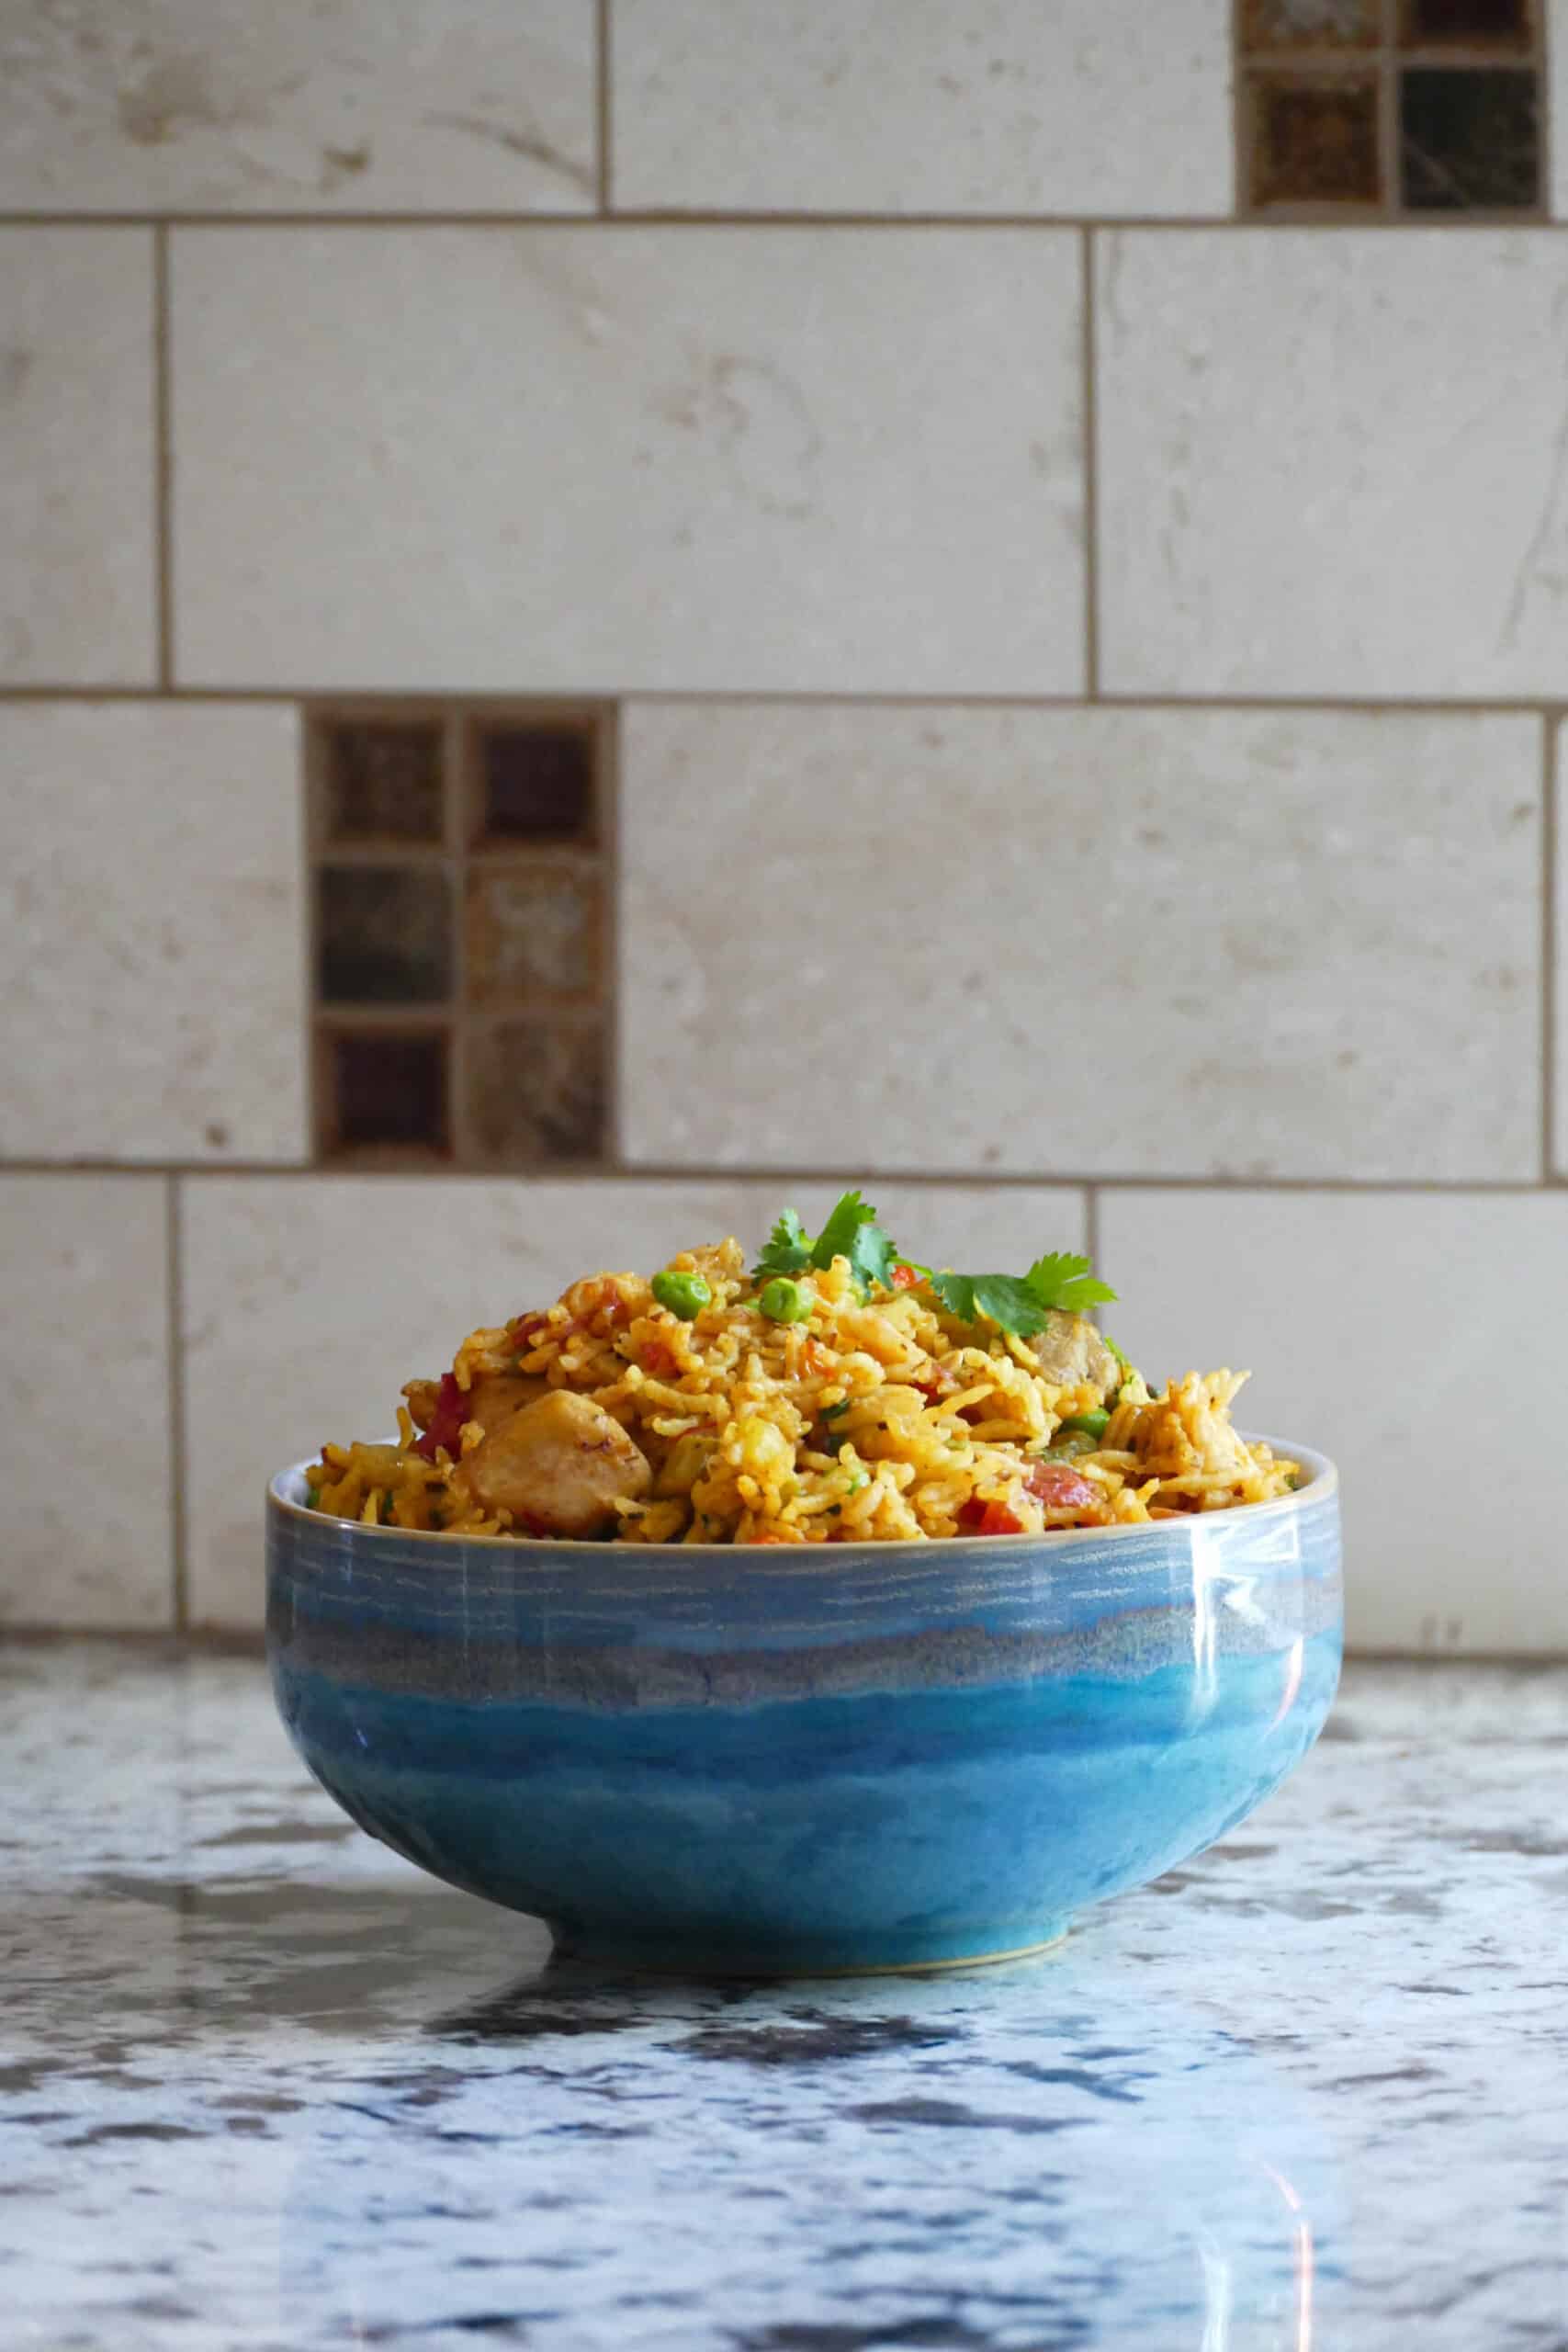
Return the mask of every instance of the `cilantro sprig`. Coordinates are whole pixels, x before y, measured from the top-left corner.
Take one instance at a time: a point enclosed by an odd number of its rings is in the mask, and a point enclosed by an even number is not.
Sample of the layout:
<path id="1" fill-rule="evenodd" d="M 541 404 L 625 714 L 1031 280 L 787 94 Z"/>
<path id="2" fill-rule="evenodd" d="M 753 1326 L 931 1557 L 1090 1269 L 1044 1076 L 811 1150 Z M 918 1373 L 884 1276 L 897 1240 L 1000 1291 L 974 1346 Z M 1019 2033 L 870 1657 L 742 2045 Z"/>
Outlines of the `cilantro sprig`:
<path id="1" fill-rule="evenodd" d="M 1117 1297 L 1115 1291 L 1093 1274 L 1088 1257 L 1055 1251 L 1039 1257 L 1022 1276 L 943 1272 L 905 1260 L 956 1319 L 972 1324 L 984 1317 L 1022 1339 L 1041 1331 L 1052 1312 L 1079 1313 Z M 875 1286 L 890 1290 L 900 1254 L 890 1235 L 876 1222 L 876 1213 L 857 1189 L 841 1195 L 818 1237 L 807 1233 L 797 1213 L 788 1208 L 777 1218 L 752 1275 L 755 1282 L 829 1268 L 837 1255 L 844 1257 L 863 1292 Z"/>
<path id="2" fill-rule="evenodd" d="M 1027 1338 L 1043 1329 L 1050 1312 L 1081 1313 L 1097 1304 L 1116 1299 L 1114 1290 L 1093 1275 L 1088 1257 L 1060 1252 L 1042 1256 L 1021 1278 L 997 1274 L 963 1275 L 948 1272 L 929 1273 L 930 1285 L 953 1316 L 971 1324 L 983 1316 L 1018 1337 Z"/>
<path id="3" fill-rule="evenodd" d="M 890 1289 L 897 1250 L 890 1236 L 876 1222 L 876 1213 L 857 1189 L 842 1194 L 816 1239 L 807 1233 L 796 1212 L 789 1208 L 777 1219 L 752 1275 L 755 1282 L 777 1275 L 794 1275 L 808 1269 L 827 1270 L 838 1255 L 845 1258 L 863 1290 L 874 1284 Z"/>

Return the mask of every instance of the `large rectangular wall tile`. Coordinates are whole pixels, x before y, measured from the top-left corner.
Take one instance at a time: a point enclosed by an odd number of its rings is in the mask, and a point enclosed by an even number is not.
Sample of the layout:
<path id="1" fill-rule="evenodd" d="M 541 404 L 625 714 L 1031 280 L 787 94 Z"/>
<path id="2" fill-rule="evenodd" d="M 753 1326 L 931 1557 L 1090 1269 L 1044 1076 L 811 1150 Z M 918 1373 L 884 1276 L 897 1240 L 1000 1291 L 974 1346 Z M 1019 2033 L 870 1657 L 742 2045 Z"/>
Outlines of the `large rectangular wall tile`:
<path id="1" fill-rule="evenodd" d="M 1343 1470 L 1349 1637 L 1361 1646 L 1506 1652 L 1568 1648 L 1568 1556 L 1560 1403 L 1562 1330 L 1568 1327 L 1568 1199 L 1561 1195 L 1280 1194 L 1154 1191 L 1102 1194 L 1100 1218 L 1102 1269 L 1122 1294 L 1114 1327 L 1120 1341 L 1153 1376 L 1225 1365 L 1255 1374 L 1236 1408 L 1241 1425 L 1318 1446 Z"/>
<path id="2" fill-rule="evenodd" d="M 165 1627 L 173 1623 L 165 1187 L 153 1177 L 0 1174 L 0 1284 L 11 1374 L 6 1389 L 7 1489 L 5 1541 L 0 1549 L 0 1623 L 107 1628 Z"/>
<path id="3" fill-rule="evenodd" d="M 1115 232 L 1101 241 L 1097 282 L 1101 674 L 1109 692 L 1482 698 L 1562 693 L 1568 481 L 1562 460 L 1562 385 L 1568 368 L 1568 246 L 1551 231 Z"/>
<path id="4" fill-rule="evenodd" d="M 65 211 L 579 211 L 592 209 L 596 182 L 593 0 L 273 0 L 263 9 L 245 0 L 75 0 L 71 7 L 17 6 L 0 18 L 0 209 Z"/>
<path id="5" fill-rule="evenodd" d="M 839 1187 L 729 1182 L 521 1182 L 202 1177 L 186 1182 L 184 1294 L 192 1610 L 197 1622 L 243 1627 L 260 1624 L 262 1599 L 260 1487 L 266 1476 L 329 1439 L 383 1435 L 392 1428 L 403 1381 L 446 1366 L 468 1329 L 552 1300 L 573 1278 L 604 1268 L 655 1269 L 681 1249 L 730 1233 L 758 1247 L 781 1207 L 794 1203 L 810 1226 L 819 1225 Z M 870 1192 L 900 1242 L 931 1262 L 1023 1262 L 1045 1249 L 1082 1246 L 1082 1195 L 1057 1188 L 898 1186 Z"/>
<path id="6" fill-rule="evenodd" d="M 0 684 L 146 684 L 156 676 L 155 624 L 152 246 L 151 232 L 133 229 L 26 228 L 0 226 Z"/>
<path id="7" fill-rule="evenodd" d="M 1540 1170 L 1540 720 L 1521 715 L 1267 713 L 633 703 L 623 726 L 622 1114 L 629 1156 L 646 1164 L 823 1165 L 1077 1174 L 1517 1179 Z"/>
<path id="8" fill-rule="evenodd" d="M 177 670 L 185 683 L 581 691 L 633 687 L 1073 692 L 1082 674 L 1077 249 L 1072 232 L 697 229 L 175 232 L 173 242 Z"/>
<path id="9" fill-rule="evenodd" d="M 0 1152 L 17 1158 L 297 1159 L 304 1155 L 304 937 L 298 718 L 285 708 L 138 703 L 0 703 L 0 820 L 9 849 L 0 886 L 0 989 L 8 1012 L 0 1050 Z"/>
<path id="10" fill-rule="evenodd" d="M 1229 212 L 1232 202 L 1229 0 L 1167 0 L 1152 40 L 1147 8 L 1129 0 L 841 0 L 826 8 L 807 0 L 615 0 L 613 52 L 615 202 L 623 207 L 799 211 L 1191 215 Z"/>

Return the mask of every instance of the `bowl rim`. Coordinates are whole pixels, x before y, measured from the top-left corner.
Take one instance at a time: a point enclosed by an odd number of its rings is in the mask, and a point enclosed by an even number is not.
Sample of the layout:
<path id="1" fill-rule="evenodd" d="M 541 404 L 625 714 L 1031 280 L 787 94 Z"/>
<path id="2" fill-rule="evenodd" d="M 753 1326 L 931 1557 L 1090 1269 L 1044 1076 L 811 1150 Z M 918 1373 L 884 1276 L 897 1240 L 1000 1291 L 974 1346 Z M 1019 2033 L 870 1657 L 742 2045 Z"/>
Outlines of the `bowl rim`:
<path id="1" fill-rule="evenodd" d="M 825 1552 L 835 1562 L 929 1554 L 935 1544 L 962 1543 L 966 1549 L 987 1541 L 1003 1544 L 1010 1556 L 1021 1548 L 1050 1548 L 1159 1537 L 1202 1526 L 1248 1526 L 1331 1499 L 1339 1490 L 1337 1464 L 1316 1450 L 1259 1432 L 1239 1431 L 1247 1444 L 1267 1443 L 1278 1458 L 1300 1462 L 1313 1473 L 1305 1486 L 1268 1501 L 1237 1505 L 1225 1510 L 1098 1528 L 1068 1528 L 999 1539 L 980 1537 L 867 1539 L 831 1545 L 756 1546 L 725 1544 L 638 1544 L 631 1542 L 609 1544 L 603 1539 L 532 1538 L 439 1530 L 412 1530 L 333 1518 L 294 1499 L 284 1488 L 302 1479 L 317 1454 L 287 1466 L 266 1483 L 266 1510 L 283 1520 L 307 1522 L 313 1532 L 333 1526 L 349 1531 L 356 1543 L 373 1549 L 380 1543 L 419 1546 L 457 1544 L 497 1549 L 513 1557 L 583 1557 L 603 1564 L 608 1552 L 624 1555 L 644 1551 L 668 1560 L 722 1560 L 731 1564 L 750 1549 L 767 1550 L 769 1575 L 797 1566 L 821 1568 Z"/>

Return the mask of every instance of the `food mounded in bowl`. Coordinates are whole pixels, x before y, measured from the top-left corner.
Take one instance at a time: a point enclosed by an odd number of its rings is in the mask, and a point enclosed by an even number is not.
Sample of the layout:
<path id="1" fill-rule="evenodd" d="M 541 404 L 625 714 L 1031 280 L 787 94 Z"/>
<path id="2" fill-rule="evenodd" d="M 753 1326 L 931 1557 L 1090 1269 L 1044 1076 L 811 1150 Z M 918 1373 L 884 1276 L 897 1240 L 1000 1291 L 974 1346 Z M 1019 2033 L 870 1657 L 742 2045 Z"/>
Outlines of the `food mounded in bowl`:
<path id="1" fill-rule="evenodd" d="M 445 1880 L 548 1921 L 564 1951 L 632 1967 L 762 1975 L 977 1962 L 1051 1942 L 1086 1905 L 1157 1876 L 1235 1825 L 1277 1786 L 1312 1744 L 1333 1699 L 1341 1648 L 1337 1491 L 1332 1465 L 1293 1446 L 1307 1483 L 1273 1501 L 1134 1524 L 1025 1537 L 764 1547 L 638 1544 L 440 1535 L 334 1519 L 306 1507 L 305 1464 L 275 1481 L 269 1494 L 269 1652 L 279 1709 L 301 1756 L 361 1826 Z"/>
<path id="2" fill-rule="evenodd" d="M 448 1881 L 548 1920 L 564 1949 L 623 1964 L 760 1974 L 975 1962 L 1052 1942 L 1086 1905 L 1159 1874 L 1241 1820 L 1300 1758 L 1324 1721 L 1338 1676 L 1340 1601 L 1337 1478 L 1328 1464 L 1234 1430 L 1235 1375 L 1190 1374 L 1154 1393 L 1086 1312 L 1113 1295 L 1079 1256 L 1046 1252 L 1020 1276 L 940 1272 L 902 1257 L 857 1193 L 844 1195 L 814 1238 L 786 1211 L 751 1269 L 734 1241 L 681 1254 L 658 1274 L 600 1274 L 468 1337 L 441 1380 L 407 1382 L 395 1442 L 335 1445 L 273 1484 L 269 1500 L 269 1645 L 280 1711 L 310 1768 L 362 1826 Z"/>

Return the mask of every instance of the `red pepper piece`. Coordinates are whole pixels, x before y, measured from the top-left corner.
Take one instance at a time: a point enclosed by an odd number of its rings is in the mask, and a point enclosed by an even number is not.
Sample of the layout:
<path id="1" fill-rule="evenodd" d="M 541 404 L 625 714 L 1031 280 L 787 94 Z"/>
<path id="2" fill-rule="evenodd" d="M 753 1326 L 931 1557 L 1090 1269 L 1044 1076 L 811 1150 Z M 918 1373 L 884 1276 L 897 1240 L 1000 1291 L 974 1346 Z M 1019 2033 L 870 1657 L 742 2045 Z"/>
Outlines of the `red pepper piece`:
<path id="1" fill-rule="evenodd" d="M 443 1374 L 434 1411 L 428 1428 L 416 1442 L 412 1450 L 426 1461 L 434 1461 L 438 1447 L 443 1448 L 455 1459 L 460 1452 L 460 1430 L 468 1417 L 467 1394 L 459 1388 L 454 1373 Z"/>
<path id="2" fill-rule="evenodd" d="M 1084 1509 L 1098 1506 L 1102 1499 L 1101 1492 L 1089 1481 L 1066 1464 L 1035 1462 L 1031 1464 L 1025 1476 L 1025 1484 L 1029 1491 L 1047 1508 Z"/>

